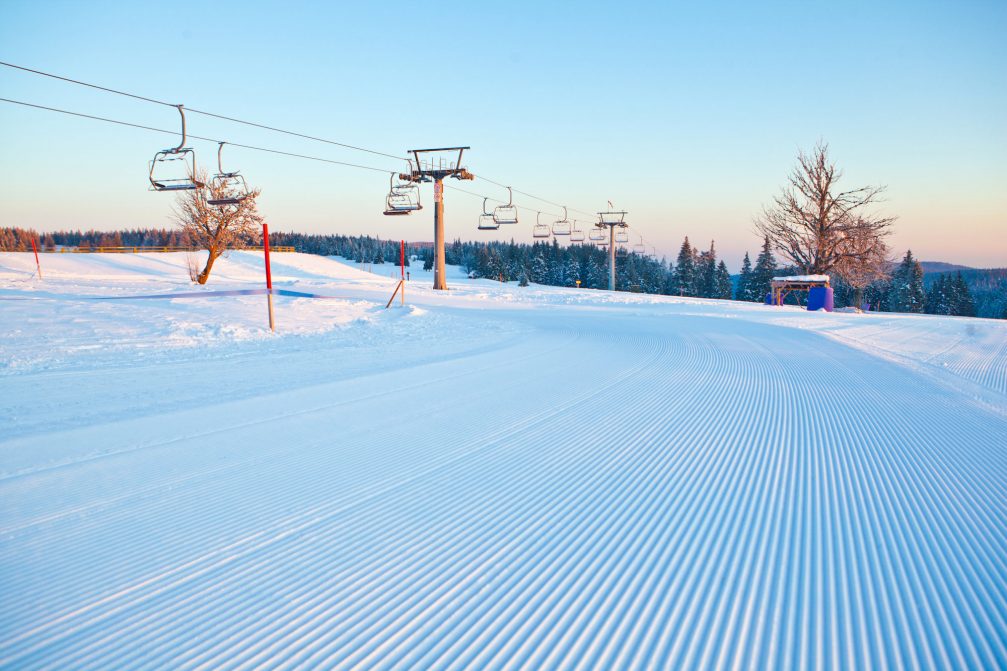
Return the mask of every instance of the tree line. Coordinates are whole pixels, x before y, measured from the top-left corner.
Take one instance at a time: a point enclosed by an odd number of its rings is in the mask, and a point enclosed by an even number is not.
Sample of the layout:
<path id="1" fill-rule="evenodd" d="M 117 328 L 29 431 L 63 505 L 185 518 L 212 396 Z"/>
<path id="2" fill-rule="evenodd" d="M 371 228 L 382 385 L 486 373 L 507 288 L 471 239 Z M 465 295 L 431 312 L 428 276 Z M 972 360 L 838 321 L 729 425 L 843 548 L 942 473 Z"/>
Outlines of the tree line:
<path id="1" fill-rule="evenodd" d="M 1007 269 L 926 273 L 909 250 L 899 265 L 888 265 L 880 278 L 859 289 L 846 282 L 840 273 L 832 273 L 836 307 L 856 306 L 878 311 L 1007 318 Z M 621 249 L 617 251 L 616 290 L 668 295 L 764 302 L 774 276 L 800 273 L 802 269 L 778 263 L 769 238 L 765 238 L 754 263 L 746 251 L 739 274 L 731 277 L 712 240 L 708 249 L 697 249 L 686 236 L 673 263 Z M 555 240 L 530 244 L 513 242 L 465 242 L 457 240 L 446 246 L 446 263 L 462 267 L 471 277 L 569 287 L 603 289 L 607 287 L 607 252 L 592 244 L 560 246 Z M 399 241 L 366 236 L 309 234 L 289 232 L 272 232 L 270 238 L 274 245 L 292 246 L 300 252 L 340 257 L 363 264 L 399 263 Z M 175 229 L 132 229 L 123 231 L 58 231 L 42 235 L 43 245 L 52 248 L 59 246 L 189 246 L 187 235 Z M 31 251 L 30 230 L 0 227 L 0 251 Z M 416 256 L 428 270 L 434 261 L 431 243 L 406 243 L 406 264 Z"/>
<path id="2" fill-rule="evenodd" d="M 155 247 L 172 246 L 185 247 L 194 246 L 193 242 L 185 231 L 172 228 L 164 229 L 132 229 L 119 231 L 73 230 L 62 230 L 49 233 L 37 234 L 29 230 L 16 228 L 0 228 L 0 251 L 31 251 L 31 239 L 33 235 L 43 250 L 52 251 L 58 247 Z"/>

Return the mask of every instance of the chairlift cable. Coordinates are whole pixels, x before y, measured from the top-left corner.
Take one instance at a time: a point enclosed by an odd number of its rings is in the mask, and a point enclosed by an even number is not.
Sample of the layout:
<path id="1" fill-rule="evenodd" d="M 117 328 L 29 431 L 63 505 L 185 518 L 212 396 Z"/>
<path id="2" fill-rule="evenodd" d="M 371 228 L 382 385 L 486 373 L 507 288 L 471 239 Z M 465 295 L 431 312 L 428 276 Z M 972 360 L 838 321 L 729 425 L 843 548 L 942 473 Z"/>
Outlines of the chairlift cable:
<path id="1" fill-rule="evenodd" d="M 188 107 L 185 108 L 189 112 L 262 129 L 329 144 L 345 148 L 395 159 L 402 159 L 403 157 L 375 150 L 288 130 Z M 110 93 L 165 106 L 176 107 L 176 104 L 91 83 L 2 61 L 0 65 L 30 73 Z M 513 191 L 530 198 L 562 208 L 562 204 L 514 188 Z M 498 186 L 508 188 L 504 184 L 477 174 L 477 177 Z M 568 207 L 572 211 L 594 217 L 595 213 Z M 533 211 L 529 208 L 522 208 Z"/>
<path id="2" fill-rule="evenodd" d="M 444 187 L 451 190 L 475 197 L 482 198 L 493 202 L 506 203 L 507 201 L 466 190 L 458 187 L 447 184 L 445 184 Z M 514 204 L 515 208 L 528 211 L 529 213 L 538 212 L 540 211 L 530 207 Z M 542 213 L 551 216 L 558 216 L 560 215 L 549 212 L 543 210 Z"/>
<path id="3" fill-rule="evenodd" d="M 178 135 L 178 131 L 163 129 L 77 112 L 0 97 L 0 101 L 32 108 L 55 112 L 72 116 L 83 118 L 165 134 Z M 387 173 L 387 169 L 350 163 L 263 147 L 225 141 L 227 145 L 251 150 L 277 154 L 292 157 L 378 172 Z M 468 191 L 445 183 L 445 187 L 462 193 L 496 202 L 506 202 L 499 199 Z M 221 140 L 196 135 L 188 134 L 189 138 L 220 144 Z M 532 208 L 521 205 L 514 206 L 529 212 L 537 212 Z M 560 216 L 555 213 L 542 211 L 551 216 Z"/>
<path id="4" fill-rule="evenodd" d="M 187 112 L 221 119 L 232 122 L 321 142 L 354 150 L 401 160 L 403 157 L 375 150 L 308 135 L 214 113 L 186 107 Z M 110 88 L 9 63 L 0 61 L 0 65 L 51 78 L 115 94 L 165 106 L 176 107 L 176 104 Z"/>
<path id="5" fill-rule="evenodd" d="M 156 104 L 174 107 L 174 104 L 146 97 L 117 90 L 102 86 L 81 81 L 62 76 L 33 69 L 1 61 L 0 65 L 47 77 L 91 88 L 132 98 Z"/>
<path id="6" fill-rule="evenodd" d="M 403 157 L 375 150 L 305 134 L 189 107 L 185 107 L 188 112 L 310 140 L 398 160 Z M 177 107 L 177 104 L 115 89 L 3 61 L 0 61 L 0 65 L 33 74 L 101 91 L 168 107 Z M 7 99 L 0 99 L 4 101 L 123 125 L 137 127 L 158 132 L 172 132 L 149 127 L 78 113 Z M 302 158 L 367 169 L 384 171 L 380 169 L 343 162 L 228 142 L 235 146 Z M 530 198 L 558 207 L 564 207 L 560 203 L 514 188 L 513 191 Z M 477 175 L 481 179 L 500 187 L 509 188 L 508 186 L 491 179 Z M 574 208 L 568 210 L 593 217 L 594 213 Z M 216 142 L 220 141 L 192 135 L 192 138 Z M 533 208 L 514 206 L 533 212 Z"/>
<path id="7" fill-rule="evenodd" d="M 513 191 L 522 195 L 559 207 L 564 207 L 562 204 L 522 191 L 518 189 L 514 188 Z M 476 177 L 490 183 L 503 188 L 508 188 L 507 185 L 498 182 L 478 174 L 477 173 Z M 590 216 L 595 216 L 595 213 L 588 212 L 574 208 L 568 208 L 569 210 Z"/>
<path id="8" fill-rule="evenodd" d="M 268 148 L 227 141 L 189 134 L 190 138 L 219 144 L 223 142 L 232 146 L 257 151 L 354 168 L 384 173 L 389 172 L 385 169 L 367 166 Z M 0 102 L 4 102 L 102 122 L 165 134 L 177 135 L 177 131 L 163 129 L 77 112 L 0 97 Z M 505 203 L 502 200 L 462 189 L 445 183 L 446 188 L 468 195 L 496 202 Z M 557 217 L 559 214 L 546 211 L 538 211 L 533 208 L 515 204 L 514 208 L 521 209 L 531 212 L 538 212 Z"/>
<path id="9" fill-rule="evenodd" d="M 0 101 L 69 115 L 84 118 L 166 134 L 178 135 L 178 130 L 168 130 L 76 112 L 4 98 L 0 98 Z M 384 168 L 379 168 L 318 157 L 262 147 L 226 141 L 230 146 L 299 158 L 384 173 L 389 171 Z M 216 143 L 222 142 L 220 140 L 189 134 L 189 138 Z"/>

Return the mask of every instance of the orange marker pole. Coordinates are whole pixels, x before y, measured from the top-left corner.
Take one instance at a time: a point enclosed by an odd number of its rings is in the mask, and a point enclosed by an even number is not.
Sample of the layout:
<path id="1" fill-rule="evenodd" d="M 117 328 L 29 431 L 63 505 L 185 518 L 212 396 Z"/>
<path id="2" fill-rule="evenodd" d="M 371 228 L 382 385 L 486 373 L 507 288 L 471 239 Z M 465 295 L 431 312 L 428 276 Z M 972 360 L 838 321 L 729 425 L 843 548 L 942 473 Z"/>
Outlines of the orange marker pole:
<path id="1" fill-rule="evenodd" d="M 270 329 L 275 332 L 274 314 L 272 292 L 270 259 L 269 248 L 268 225 L 263 222 L 263 242 L 265 266 L 267 293 L 267 298 L 269 322 Z"/>
<path id="2" fill-rule="evenodd" d="M 32 248 L 35 256 L 37 268 L 39 279 L 42 279 L 42 275 L 39 260 L 35 239 L 33 234 L 31 240 Z"/>

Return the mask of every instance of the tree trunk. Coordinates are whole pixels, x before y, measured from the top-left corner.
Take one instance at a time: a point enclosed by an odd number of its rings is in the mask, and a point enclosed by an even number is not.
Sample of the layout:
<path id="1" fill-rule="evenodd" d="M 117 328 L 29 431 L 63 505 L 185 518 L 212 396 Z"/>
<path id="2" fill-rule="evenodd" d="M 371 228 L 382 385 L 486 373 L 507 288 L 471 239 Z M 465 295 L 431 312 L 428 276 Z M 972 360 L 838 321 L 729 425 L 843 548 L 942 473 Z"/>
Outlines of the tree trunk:
<path id="1" fill-rule="evenodd" d="M 197 278 L 198 284 L 205 285 L 208 280 L 212 267 L 216 259 L 220 254 L 220 252 L 212 247 L 209 251 L 208 259 L 204 268 Z"/>
<path id="2" fill-rule="evenodd" d="M 861 309 L 863 304 L 864 293 L 864 289 L 860 287 L 856 287 L 854 294 L 854 305 L 857 309 Z"/>

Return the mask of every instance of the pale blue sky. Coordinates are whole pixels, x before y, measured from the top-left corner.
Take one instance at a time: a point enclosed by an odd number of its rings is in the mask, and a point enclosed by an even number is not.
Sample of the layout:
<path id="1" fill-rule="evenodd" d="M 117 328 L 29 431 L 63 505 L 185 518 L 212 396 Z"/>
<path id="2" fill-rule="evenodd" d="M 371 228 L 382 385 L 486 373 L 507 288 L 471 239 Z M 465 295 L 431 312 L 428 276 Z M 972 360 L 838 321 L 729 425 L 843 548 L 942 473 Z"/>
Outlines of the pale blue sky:
<path id="1" fill-rule="evenodd" d="M 472 172 L 586 211 L 604 209 L 607 199 L 628 210 L 632 226 L 662 252 L 673 256 L 684 234 L 704 246 L 712 237 L 734 271 L 744 251 L 757 248 L 751 219 L 781 186 L 798 150 L 825 138 L 850 185 L 888 184 L 885 212 L 899 216 L 894 246 L 922 257 L 985 266 L 1007 266 L 1007 2 L 893 3 L 483 3 L 68 3 L 4 1 L 0 2 L 0 60 L 203 109 L 397 154 L 417 146 L 472 145 L 468 163 Z M 170 137 L 0 104 L 0 221 L 7 226 L 97 228 L 167 225 L 171 196 L 146 192 L 146 162 Z M 227 161 L 264 190 L 261 202 L 273 229 L 431 239 L 432 211 L 395 219 L 380 215 L 388 178 L 374 173 L 233 149 Z M 173 110 L 0 68 L 0 96 L 166 128 L 178 125 Z M 191 133 L 392 169 L 391 160 L 191 115 Z M 487 236 L 474 229 L 481 199 L 448 192 L 448 236 L 474 239 Z M 503 190 L 479 180 L 460 187 L 501 198 Z M 533 214 L 506 235 L 529 241 Z M 194 141 L 209 166 L 215 146 Z M 554 212 L 556 207 L 517 197 L 517 203 Z"/>

